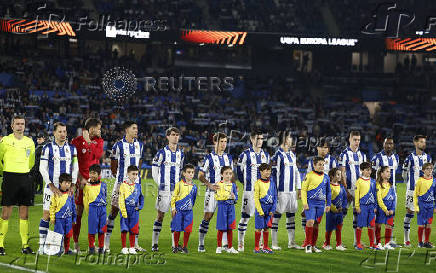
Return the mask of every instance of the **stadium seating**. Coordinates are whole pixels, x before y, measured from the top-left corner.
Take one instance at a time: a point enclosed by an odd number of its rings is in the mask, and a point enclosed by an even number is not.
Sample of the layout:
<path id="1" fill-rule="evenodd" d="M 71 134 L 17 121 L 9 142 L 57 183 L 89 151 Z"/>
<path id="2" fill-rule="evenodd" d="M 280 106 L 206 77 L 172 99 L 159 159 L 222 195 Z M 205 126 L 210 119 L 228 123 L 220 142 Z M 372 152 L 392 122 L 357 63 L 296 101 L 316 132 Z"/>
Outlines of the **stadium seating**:
<path id="1" fill-rule="evenodd" d="M 147 69 L 145 64 L 128 57 L 106 59 L 103 52 L 69 59 L 60 59 L 56 57 L 44 56 L 42 52 L 37 56 L 25 51 L 8 54 L 11 58 L 0 61 L 0 85 L 1 125 L 7 125 L 14 111 L 25 113 L 29 117 L 27 130 L 34 137 L 40 129 L 51 132 L 53 123 L 58 120 L 66 122 L 70 137 L 77 135 L 85 117 L 98 115 L 103 121 L 103 132 L 106 148 L 110 148 L 115 141 L 122 136 L 121 124 L 128 119 L 138 120 L 141 138 L 145 143 L 146 154 L 151 155 L 146 159 L 150 164 L 153 154 L 165 143 L 164 130 L 170 125 L 176 125 L 182 129 L 181 145 L 185 146 L 188 161 L 200 164 L 201 157 L 212 148 L 211 137 L 214 131 L 222 130 L 232 137 L 229 147 L 231 153 L 235 158 L 247 144 L 247 137 L 243 138 L 244 132 L 249 132 L 252 126 L 256 125 L 264 128 L 271 138 L 280 129 L 292 128 L 300 142 L 297 148 L 300 168 L 306 167 L 307 159 L 315 154 L 315 138 L 325 136 L 336 136 L 342 139 L 341 145 L 332 147 L 332 153 L 338 155 L 344 147 L 348 130 L 359 129 L 363 133 L 361 149 L 372 155 L 380 149 L 382 136 L 393 135 L 397 143 L 397 150 L 403 158 L 411 149 L 411 138 L 416 133 L 432 134 L 435 127 L 433 110 L 429 107 L 420 108 L 421 112 L 412 111 L 416 105 L 425 101 L 428 94 L 423 93 L 420 100 L 411 105 L 406 96 L 404 100 L 389 97 L 375 117 L 371 119 L 367 108 L 362 104 L 360 92 L 354 93 L 349 90 L 358 90 L 353 84 L 357 76 L 353 75 L 333 77 L 325 75 L 320 83 L 326 94 L 318 100 L 306 95 L 302 96 L 305 85 L 303 78 L 296 77 L 296 83 L 288 83 L 285 78 L 272 79 L 246 75 L 239 83 L 242 96 L 226 92 L 189 92 L 184 96 L 168 93 L 145 92 L 141 84 L 135 96 L 130 99 L 130 108 L 115 105 L 105 97 L 99 84 L 104 70 L 116 64 L 128 65 L 139 75 L 143 75 Z M 391 80 L 378 78 L 381 87 L 391 84 Z M 432 154 L 435 149 L 435 142 L 429 138 L 428 148 Z M 365 75 L 366 79 L 374 78 L 368 82 L 377 82 L 377 75 Z M 8 134 L 8 126 L 2 126 L 1 136 Z M 179 72 L 164 71 L 164 76 L 173 73 L 177 76 Z M 272 153 L 274 149 L 269 146 L 268 151 Z M 427 117 L 425 123 L 421 117 Z M 397 102 L 389 104 L 389 100 Z M 13 57 L 19 54 L 20 58 Z"/>

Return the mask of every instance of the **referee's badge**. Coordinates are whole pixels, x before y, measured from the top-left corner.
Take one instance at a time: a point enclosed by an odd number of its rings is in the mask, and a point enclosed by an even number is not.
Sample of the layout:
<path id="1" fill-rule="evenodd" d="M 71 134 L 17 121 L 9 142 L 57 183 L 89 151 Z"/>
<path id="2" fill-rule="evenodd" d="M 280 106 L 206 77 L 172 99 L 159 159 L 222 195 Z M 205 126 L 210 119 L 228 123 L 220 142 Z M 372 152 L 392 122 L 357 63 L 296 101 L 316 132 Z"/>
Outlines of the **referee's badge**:
<path id="1" fill-rule="evenodd" d="M 26 149 L 26 156 L 29 157 L 31 152 L 31 150 L 30 149 Z"/>

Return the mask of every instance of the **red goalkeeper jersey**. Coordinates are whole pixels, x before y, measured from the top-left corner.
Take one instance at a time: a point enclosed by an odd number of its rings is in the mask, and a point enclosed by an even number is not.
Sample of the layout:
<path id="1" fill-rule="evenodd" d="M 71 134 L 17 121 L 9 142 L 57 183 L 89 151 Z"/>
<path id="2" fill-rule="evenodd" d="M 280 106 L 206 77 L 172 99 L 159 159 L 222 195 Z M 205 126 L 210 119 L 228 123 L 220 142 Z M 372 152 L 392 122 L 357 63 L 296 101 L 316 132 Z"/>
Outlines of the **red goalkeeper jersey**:
<path id="1" fill-rule="evenodd" d="M 79 172 L 85 179 L 89 179 L 89 167 L 94 164 L 99 164 L 100 159 L 103 154 L 103 139 L 99 137 L 95 137 L 91 139 L 91 143 L 87 143 L 83 136 L 79 136 L 73 139 L 72 144 L 76 147 L 77 151 L 78 158 Z"/>

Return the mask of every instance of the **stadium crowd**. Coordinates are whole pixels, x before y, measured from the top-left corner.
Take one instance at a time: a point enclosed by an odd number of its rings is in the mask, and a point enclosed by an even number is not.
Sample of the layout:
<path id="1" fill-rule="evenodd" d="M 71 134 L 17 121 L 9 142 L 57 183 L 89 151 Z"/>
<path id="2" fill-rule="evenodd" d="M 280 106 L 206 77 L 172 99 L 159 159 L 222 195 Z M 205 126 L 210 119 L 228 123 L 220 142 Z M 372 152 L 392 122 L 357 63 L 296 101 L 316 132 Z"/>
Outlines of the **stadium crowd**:
<path id="1" fill-rule="evenodd" d="M 241 76 L 235 82 L 235 92 L 186 92 L 186 96 L 179 96 L 171 92 L 159 93 L 143 90 L 144 86 L 140 83 L 138 92 L 130 100 L 128 105 L 114 105 L 104 94 L 99 84 L 105 69 L 115 65 L 124 65 L 130 68 L 140 76 L 147 73 L 144 59 L 138 61 L 128 56 L 108 58 L 104 53 L 91 54 L 68 59 L 26 52 L 15 52 L 0 61 L 0 90 L 1 124 L 5 125 L 9 123 L 13 113 L 25 113 L 29 119 L 27 130 L 29 134 L 34 137 L 41 131 L 51 135 L 53 123 L 59 120 L 67 124 L 70 138 L 79 134 L 84 118 L 92 116 L 97 116 L 102 119 L 105 148 L 112 146 L 115 141 L 121 137 L 120 125 L 127 119 L 137 120 L 147 156 L 146 163 L 150 165 L 152 156 L 163 142 L 165 129 L 172 125 L 180 127 L 182 131 L 181 143 L 185 148 L 187 159 L 197 165 L 201 165 L 200 159 L 210 150 L 212 143 L 211 139 L 214 132 L 221 130 L 232 136 L 229 151 L 235 156 L 243 149 L 248 138 L 243 139 L 244 132 L 249 132 L 252 126 L 262 127 L 273 136 L 275 129 L 293 128 L 294 136 L 300 140 L 297 150 L 300 168 L 305 168 L 309 157 L 314 155 L 316 138 L 326 136 L 345 137 L 348 131 L 353 128 L 365 132 L 362 138 L 362 149 L 372 155 L 380 149 L 383 136 L 393 135 L 397 143 L 397 151 L 402 159 L 409 151 L 410 140 L 415 133 L 433 134 L 434 112 L 424 103 L 419 112 L 409 110 L 415 106 L 409 103 L 421 104 L 413 96 L 400 100 L 388 101 L 381 105 L 379 111 L 371 118 L 367 107 L 362 104 L 362 98 L 342 96 L 331 96 L 335 92 L 327 88 L 331 83 L 326 76 L 321 82 L 321 87 L 331 94 L 317 99 L 302 92 L 306 89 L 305 81 L 297 79 L 297 83 L 286 82 L 286 77 L 264 78 Z M 434 153 L 435 146 L 433 140 L 429 138 L 428 143 L 430 153 Z M 331 152 L 337 155 L 346 142 L 342 142 Z M 10 129 L 3 125 L 1 135 L 6 135 Z M 426 101 L 425 94 L 419 97 L 422 102 Z M 167 71 L 153 75 L 167 75 Z M 425 121 L 419 118 L 423 116 L 428 117 Z M 177 75 L 177 71 L 169 71 Z"/>

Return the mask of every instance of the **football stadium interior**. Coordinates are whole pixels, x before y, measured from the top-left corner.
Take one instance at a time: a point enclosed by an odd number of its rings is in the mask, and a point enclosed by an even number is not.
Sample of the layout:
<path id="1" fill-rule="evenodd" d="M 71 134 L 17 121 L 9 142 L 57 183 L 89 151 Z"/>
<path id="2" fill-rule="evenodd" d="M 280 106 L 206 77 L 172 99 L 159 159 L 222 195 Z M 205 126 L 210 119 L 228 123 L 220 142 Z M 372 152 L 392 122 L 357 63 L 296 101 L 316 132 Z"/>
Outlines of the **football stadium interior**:
<path id="1" fill-rule="evenodd" d="M 435 254 L 430 233 L 436 201 L 436 180 L 425 173 L 424 167 L 436 157 L 436 1 L 427 0 L 381 1 L 317 0 L 0 0 L 0 173 L 8 173 L 7 145 L 16 136 L 15 117 L 25 119 L 24 136 L 31 138 L 43 152 L 31 174 L 34 194 L 33 205 L 28 207 L 28 244 L 22 243 L 22 225 L 18 208 L 14 207 L 8 223 L 4 211 L 0 220 L 0 255 L 3 241 L 6 254 L 0 256 L 0 272 L 249 272 L 413 272 L 434 272 Z M 108 185 L 105 193 L 108 219 L 113 206 L 113 194 L 128 178 L 126 160 L 139 168 L 139 179 L 144 203 L 139 215 L 136 254 L 122 252 L 126 245 L 121 241 L 120 212 L 113 223 L 110 251 L 94 254 L 88 250 L 88 213 L 83 212 L 78 252 L 53 255 L 37 251 L 41 244 L 41 225 L 47 181 L 38 184 L 35 177 L 41 169 L 40 161 L 56 162 L 70 159 L 64 154 L 44 156 L 46 145 L 58 143 L 57 129 L 60 122 L 66 129 L 66 142 L 82 136 L 84 146 L 91 133 L 86 124 L 89 119 L 97 119 L 101 127 L 102 154 L 95 161 L 101 168 L 100 179 Z M 359 168 L 364 161 L 372 163 L 371 181 L 374 185 L 374 205 L 378 202 L 379 169 L 385 165 L 392 171 L 389 180 L 395 193 L 393 222 L 382 223 L 381 248 L 369 241 L 365 230 L 356 245 L 355 187 L 363 173 Z M 330 251 L 326 232 L 327 210 L 322 218 L 312 218 L 303 205 L 310 203 L 310 172 L 316 172 L 317 155 L 326 158 L 323 174 L 328 189 L 333 180 L 327 171 L 334 167 L 340 169 L 349 209 L 343 209 L 342 243 L 336 243 L 333 236 Z M 275 191 L 277 202 L 284 202 L 280 179 L 296 193 L 309 201 L 298 198 L 298 209 L 284 212 L 278 225 L 278 245 L 270 242 L 271 250 L 257 239 L 259 207 L 247 214 L 245 201 L 264 202 L 257 197 L 247 197 L 261 179 L 261 163 L 272 165 L 271 183 L 277 183 Z M 218 251 L 216 229 L 218 211 L 209 222 L 204 219 L 212 187 L 212 171 L 219 181 L 224 159 L 209 163 L 220 152 L 233 159 L 233 183 L 237 185 L 238 200 L 231 206 L 234 210 L 233 252 L 224 247 Z M 195 167 L 193 183 L 198 189 L 192 203 L 191 235 L 185 251 L 174 246 L 172 210 L 161 211 L 158 204 L 167 182 L 171 190 L 187 173 L 181 169 L 189 163 Z M 318 242 L 308 255 L 306 217 L 320 223 Z M 137 133 L 132 133 L 140 150 L 120 151 L 132 125 L 137 125 Z M 391 226 L 392 237 L 385 247 L 384 224 Z M 76 146 L 80 181 L 83 165 L 81 157 L 82 149 Z M 294 242 L 300 249 L 286 248 L 291 228 Z M 280 151 L 290 156 L 279 171 Z M 334 166 L 321 151 L 324 146 L 336 161 Z M 10 186 L 2 185 L 0 197 L 6 199 Z M 431 178 L 427 193 L 417 186 Z M 227 141 L 223 149 L 219 148 L 219 131 Z M 431 217 L 419 213 L 429 203 Z M 296 170 L 289 178 L 283 168 L 290 166 Z M 357 148 L 351 148 L 356 131 L 359 137 Z M 31 247 L 36 254 L 25 254 L 25 247 Z M 167 149 L 171 159 L 161 160 Z M 166 213 L 160 221 L 156 210 Z M 177 141 L 172 140 L 171 132 L 177 132 Z M 269 236 L 274 237 L 274 221 Z M 179 162 L 178 148 L 183 156 Z M 259 135 L 261 144 L 256 147 Z"/>

